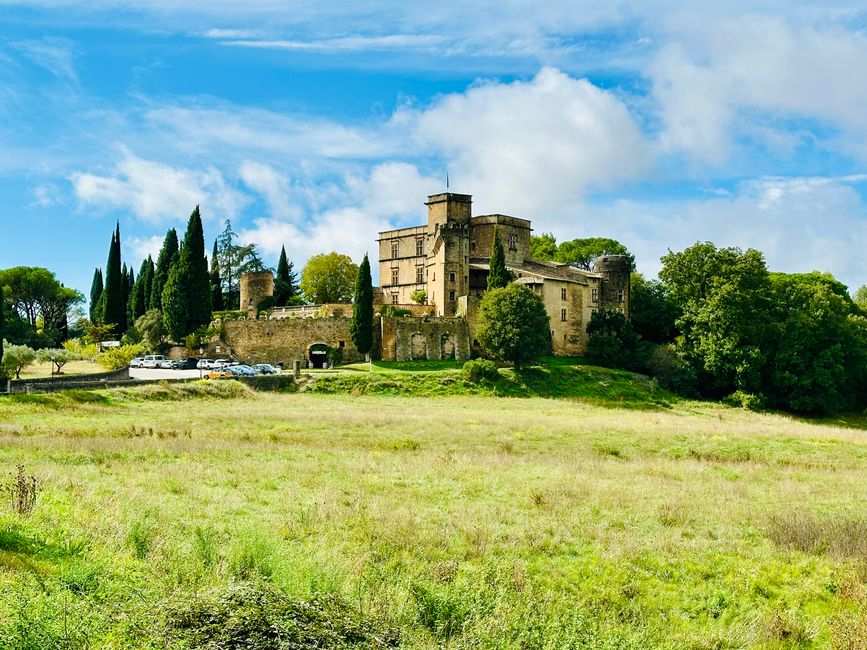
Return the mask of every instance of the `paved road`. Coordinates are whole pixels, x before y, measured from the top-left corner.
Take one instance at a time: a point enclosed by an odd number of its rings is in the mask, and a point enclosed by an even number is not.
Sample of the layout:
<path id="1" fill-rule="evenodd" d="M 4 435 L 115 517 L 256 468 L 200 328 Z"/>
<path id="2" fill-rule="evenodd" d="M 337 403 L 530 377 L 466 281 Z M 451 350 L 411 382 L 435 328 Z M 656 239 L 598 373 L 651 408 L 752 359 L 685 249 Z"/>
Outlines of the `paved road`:
<path id="1" fill-rule="evenodd" d="M 151 380 L 190 378 L 200 378 L 205 371 L 201 371 L 197 369 L 185 370 L 159 369 L 130 368 L 130 378 L 134 379 Z"/>

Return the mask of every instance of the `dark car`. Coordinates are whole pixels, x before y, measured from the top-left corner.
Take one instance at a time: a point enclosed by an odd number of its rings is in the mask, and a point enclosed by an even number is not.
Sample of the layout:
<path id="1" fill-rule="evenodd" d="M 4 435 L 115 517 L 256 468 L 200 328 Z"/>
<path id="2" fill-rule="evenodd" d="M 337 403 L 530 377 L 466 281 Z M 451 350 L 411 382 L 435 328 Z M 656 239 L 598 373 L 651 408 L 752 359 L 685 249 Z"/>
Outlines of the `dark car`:
<path id="1" fill-rule="evenodd" d="M 195 369 L 197 368 L 198 358 L 190 358 L 186 359 L 181 359 L 172 361 L 171 367 L 176 370 Z"/>

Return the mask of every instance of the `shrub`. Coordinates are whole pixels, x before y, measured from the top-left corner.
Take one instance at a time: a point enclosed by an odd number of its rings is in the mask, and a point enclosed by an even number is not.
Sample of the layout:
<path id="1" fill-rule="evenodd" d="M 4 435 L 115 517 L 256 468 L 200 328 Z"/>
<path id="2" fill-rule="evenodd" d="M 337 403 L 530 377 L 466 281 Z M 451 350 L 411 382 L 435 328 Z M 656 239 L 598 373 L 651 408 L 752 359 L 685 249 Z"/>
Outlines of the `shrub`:
<path id="1" fill-rule="evenodd" d="M 462 368 L 462 376 L 467 382 L 477 383 L 481 381 L 495 381 L 499 379 L 500 375 L 496 366 L 492 361 L 484 359 L 466 361 Z"/>
<path id="2" fill-rule="evenodd" d="M 650 374 L 655 378 L 662 387 L 682 395 L 692 396 L 696 394 L 697 379 L 696 374 L 691 366 L 678 352 L 674 345 L 664 345 L 656 348 L 650 356 L 649 367 Z"/>
<path id="3" fill-rule="evenodd" d="M 410 310 L 398 308 L 391 305 L 384 305 L 380 311 L 380 315 L 383 317 L 401 317 L 410 316 L 412 312 Z"/>
<path id="4" fill-rule="evenodd" d="M 104 352 L 97 360 L 100 365 L 107 370 L 115 370 L 127 367 L 133 358 L 145 354 L 147 348 L 142 344 L 134 344 L 115 348 L 111 348 Z"/>
<path id="5" fill-rule="evenodd" d="M 723 403 L 753 411 L 760 411 L 767 408 L 767 400 L 765 396 L 761 394 L 755 394 L 742 391 L 736 391 L 724 398 Z"/>

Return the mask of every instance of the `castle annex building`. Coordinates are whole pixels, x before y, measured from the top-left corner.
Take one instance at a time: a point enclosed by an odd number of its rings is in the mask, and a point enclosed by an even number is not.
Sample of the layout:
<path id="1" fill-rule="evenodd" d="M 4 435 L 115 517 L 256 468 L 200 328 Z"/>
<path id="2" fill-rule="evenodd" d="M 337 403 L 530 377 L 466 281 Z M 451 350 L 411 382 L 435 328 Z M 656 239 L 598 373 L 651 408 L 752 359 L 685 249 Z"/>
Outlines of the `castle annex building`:
<path id="1" fill-rule="evenodd" d="M 631 260 L 624 256 L 604 256 L 595 260 L 592 270 L 586 271 L 567 264 L 530 259 L 531 221 L 501 214 L 472 216 L 472 196 L 462 194 L 444 193 L 428 196 L 428 224 L 379 233 L 380 301 L 386 304 L 410 305 L 415 291 L 424 290 L 436 316 L 444 318 L 465 317 L 472 333 L 479 302 L 487 286 L 487 278 L 495 231 L 500 238 L 505 252 L 506 264 L 517 282 L 527 286 L 542 298 L 550 319 L 554 353 L 560 355 L 571 355 L 583 352 L 587 344 L 586 326 L 595 310 L 603 307 L 620 309 L 629 316 Z"/>

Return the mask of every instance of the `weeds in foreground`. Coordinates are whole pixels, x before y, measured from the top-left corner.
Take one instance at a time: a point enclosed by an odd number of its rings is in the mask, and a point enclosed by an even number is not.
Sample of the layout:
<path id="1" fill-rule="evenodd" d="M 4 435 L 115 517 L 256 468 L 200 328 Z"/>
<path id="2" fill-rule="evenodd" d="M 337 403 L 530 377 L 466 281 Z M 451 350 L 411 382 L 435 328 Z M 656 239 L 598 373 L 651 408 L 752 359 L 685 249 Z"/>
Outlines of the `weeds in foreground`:
<path id="1" fill-rule="evenodd" d="M 17 474 L 10 481 L 6 487 L 6 491 L 9 495 L 10 499 L 10 504 L 14 512 L 21 515 L 28 515 L 32 512 L 35 505 L 38 490 L 36 478 L 26 473 L 23 465 L 18 465 L 17 470 Z"/>

